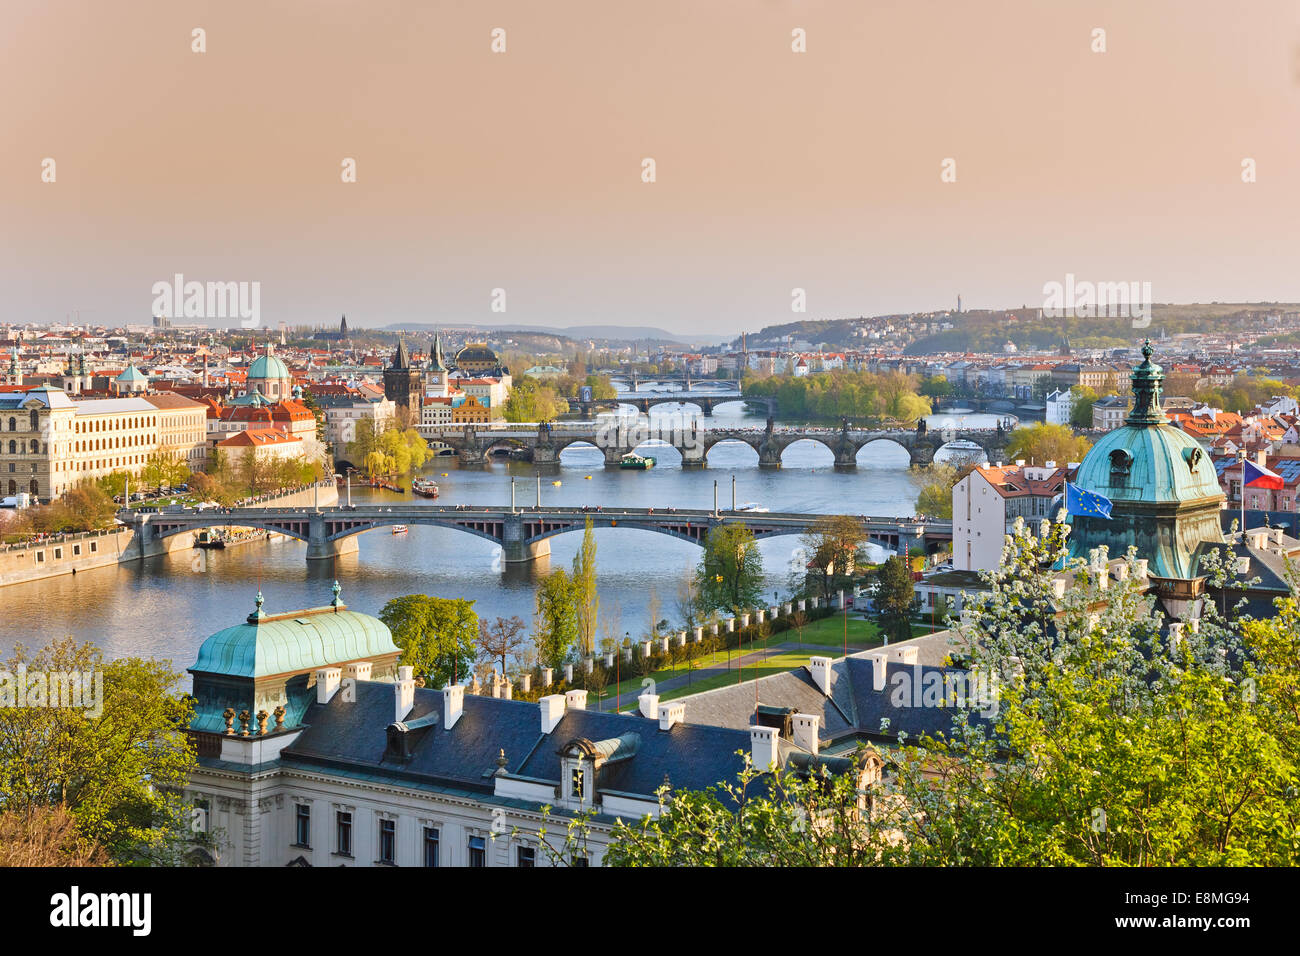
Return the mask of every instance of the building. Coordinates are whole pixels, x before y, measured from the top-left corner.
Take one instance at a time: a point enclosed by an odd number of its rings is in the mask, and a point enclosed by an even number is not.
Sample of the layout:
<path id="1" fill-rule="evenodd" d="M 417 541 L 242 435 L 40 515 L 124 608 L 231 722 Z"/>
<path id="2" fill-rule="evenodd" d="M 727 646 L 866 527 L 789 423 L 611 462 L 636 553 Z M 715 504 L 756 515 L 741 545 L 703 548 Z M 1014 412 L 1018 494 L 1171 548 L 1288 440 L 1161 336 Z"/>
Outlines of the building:
<path id="1" fill-rule="evenodd" d="M 384 396 L 398 408 L 404 410 L 418 421 L 423 392 L 422 378 L 420 369 L 414 365 L 403 337 L 400 341 L 391 363 L 383 372 Z"/>
<path id="2" fill-rule="evenodd" d="M 1013 467 L 998 465 L 977 467 L 953 486 L 953 570 L 975 572 L 995 569 L 1000 566 L 1005 537 L 1020 517 L 1029 525 L 1055 517 L 1053 505 L 1063 492 L 1068 470 L 1051 461 L 1039 466 L 1030 466 L 1020 459 Z"/>
<path id="3" fill-rule="evenodd" d="M 1074 402 L 1074 395 L 1071 389 L 1055 389 L 1047 395 L 1045 401 L 1045 420 L 1046 424 L 1070 425 Z"/>
<path id="4" fill-rule="evenodd" d="M 1151 361 L 1152 349 L 1148 341 L 1142 349 L 1144 360 L 1132 373 L 1133 407 L 1123 425 L 1102 437 L 1085 456 L 1075 482 L 1083 489 L 1105 495 L 1113 504 L 1110 518 L 1086 515 L 1071 516 L 1070 553 L 1084 558 L 1103 546 L 1112 557 L 1123 556 L 1132 545 L 1140 558 L 1146 559 L 1153 586 L 1169 608 L 1178 607 L 1202 594 L 1204 578 L 1197 572 L 1204 545 L 1225 543 L 1219 514 L 1225 499 L 1213 464 L 1196 439 L 1171 424 L 1160 406 L 1163 369 Z"/>
<path id="5" fill-rule="evenodd" d="M 377 434 L 386 430 L 396 419 L 396 405 L 383 395 L 370 396 L 358 389 L 349 389 L 344 395 L 316 395 L 316 401 L 323 412 L 325 420 L 324 439 L 334 450 L 336 457 L 345 456 L 347 444 L 355 440 L 358 426 L 366 420 Z"/>
<path id="6" fill-rule="evenodd" d="M 1094 403 L 1092 409 L 1092 429 L 1103 431 L 1110 431 L 1122 426 L 1128 414 L 1129 404 L 1127 398 L 1116 395 L 1100 397 Z"/>
<path id="7" fill-rule="evenodd" d="M 434 344 L 429 361 L 424 374 L 424 394 L 426 402 L 432 399 L 446 398 L 450 390 L 448 379 L 449 369 L 444 357 L 440 334 L 436 334 Z"/>
<path id="8" fill-rule="evenodd" d="M 24 491 L 44 501 L 59 496 L 82 481 L 100 478 L 118 471 L 137 476 L 157 451 L 171 455 L 194 467 L 206 459 L 206 437 L 194 445 L 195 436 L 206 436 L 203 421 L 205 406 L 182 397 L 153 395 L 73 401 L 63 390 L 42 385 L 26 392 L 0 393 L 0 485 L 9 495 Z"/>
<path id="9" fill-rule="evenodd" d="M 489 422 L 491 418 L 491 410 L 473 395 L 467 395 L 463 401 L 453 406 L 451 414 L 451 420 L 453 424 L 480 424 Z"/>
<path id="10" fill-rule="evenodd" d="M 212 845 L 195 851 L 195 859 L 227 866 L 544 866 L 553 863 L 537 831 L 546 826 L 553 838 L 577 813 L 592 812 L 590 836 L 572 865 L 600 864 L 615 823 L 659 815 L 659 788 L 701 790 L 739 774 L 746 752 L 759 767 L 784 766 L 800 772 L 859 768 L 864 785 L 878 766 L 818 755 L 820 715 L 751 710 L 755 723 L 740 728 L 685 723 L 685 703 L 642 696 L 639 715 L 587 711 L 585 690 L 547 695 L 535 702 L 514 699 L 510 683 L 493 681 L 493 696 L 468 694 L 463 684 L 436 689 L 418 686 L 410 668 L 402 667 L 389 629 L 377 618 L 351 611 L 340 601 L 338 584 L 328 606 L 277 614 L 266 613 L 260 592 L 246 622 L 222 630 L 205 641 L 192 668 L 195 709 L 189 730 L 199 757 L 185 794 L 198 811 Z M 827 660 L 823 697 L 852 693 L 845 677 L 835 689 Z M 881 689 L 867 674 L 863 689 Z"/>
<path id="11" fill-rule="evenodd" d="M 285 363 L 273 354 L 273 345 L 268 341 L 264 354 L 259 356 L 252 362 L 247 371 L 246 388 L 246 398 L 250 400 L 259 396 L 263 402 L 275 402 L 284 400 L 292 397 L 292 377 Z"/>
<path id="12" fill-rule="evenodd" d="M 456 369 L 462 372 L 471 374 L 498 375 L 503 368 L 495 352 L 484 343 L 469 343 L 457 352 L 453 363 Z"/>
<path id="13" fill-rule="evenodd" d="M 309 457 L 305 443 L 301 438 L 274 427 L 266 428 L 249 428 L 238 432 L 216 443 L 215 449 L 220 451 L 231 468 L 240 468 L 251 453 L 261 456 L 257 460 L 285 460 Z"/>

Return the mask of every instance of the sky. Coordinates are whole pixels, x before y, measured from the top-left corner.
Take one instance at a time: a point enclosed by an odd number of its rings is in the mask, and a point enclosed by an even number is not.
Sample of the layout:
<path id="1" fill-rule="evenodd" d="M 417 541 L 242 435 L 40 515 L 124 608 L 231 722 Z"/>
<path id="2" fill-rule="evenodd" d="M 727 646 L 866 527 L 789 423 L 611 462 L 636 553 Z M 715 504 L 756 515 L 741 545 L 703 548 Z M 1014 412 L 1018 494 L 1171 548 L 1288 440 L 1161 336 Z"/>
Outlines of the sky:
<path id="1" fill-rule="evenodd" d="M 1300 301 L 1300 1 L 1084 0 L 550 0 L 213 0 L 0 0 L 0 322 L 148 323 L 158 281 L 259 282 L 261 323 L 383 325 L 396 322 L 656 326 L 673 332 L 727 335 L 778 323 L 924 310 L 1041 305 L 1048 281 L 1150 282 L 1155 302 Z M 792 50 L 794 30 L 804 30 L 806 53 Z M 342 181 L 346 159 L 355 160 L 355 182 Z M 1244 160 L 1254 160 L 1254 182 L 1242 182 Z M 492 51 L 496 28 L 504 31 L 505 52 Z M 944 160 L 955 161 L 955 181 L 944 181 Z"/>

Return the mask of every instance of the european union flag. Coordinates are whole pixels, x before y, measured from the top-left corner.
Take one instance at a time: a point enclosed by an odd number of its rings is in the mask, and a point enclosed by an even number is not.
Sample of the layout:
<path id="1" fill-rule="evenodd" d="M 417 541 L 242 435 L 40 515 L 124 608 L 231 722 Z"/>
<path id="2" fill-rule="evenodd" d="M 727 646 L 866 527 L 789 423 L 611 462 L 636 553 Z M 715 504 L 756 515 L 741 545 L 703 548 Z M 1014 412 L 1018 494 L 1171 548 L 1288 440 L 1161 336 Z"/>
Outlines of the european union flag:
<path id="1" fill-rule="evenodd" d="M 1077 516 L 1096 516 L 1111 519 L 1112 500 L 1100 494 L 1082 489 L 1070 482 L 1066 482 L 1065 489 L 1066 507 L 1068 515 Z"/>

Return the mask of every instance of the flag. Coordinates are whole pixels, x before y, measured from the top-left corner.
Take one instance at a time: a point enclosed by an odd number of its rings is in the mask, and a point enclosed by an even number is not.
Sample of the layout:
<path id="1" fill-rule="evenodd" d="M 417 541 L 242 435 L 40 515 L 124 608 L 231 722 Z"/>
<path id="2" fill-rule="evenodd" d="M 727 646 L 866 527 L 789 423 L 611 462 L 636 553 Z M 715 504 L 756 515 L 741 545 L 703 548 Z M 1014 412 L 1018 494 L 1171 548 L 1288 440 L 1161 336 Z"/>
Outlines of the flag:
<path id="1" fill-rule="evenodd" d="M 1285 485 L 1284 479 L 1278 474 L 1264 467 L 1247 460 L 1244 464 L 1244 475 L 1243 486 L 1253 488 L 1275 490 L 1282 490 Z"/>
<path id="2" fill-rule="evenodd" d="M 1066 482 L 1065 489 L 1066 508 L 1069 515 L 1078 516 L 1094 516 L 1111 519 L 1112 500 L 1100 494 L 1082 489 L 1070 482 Z"/>

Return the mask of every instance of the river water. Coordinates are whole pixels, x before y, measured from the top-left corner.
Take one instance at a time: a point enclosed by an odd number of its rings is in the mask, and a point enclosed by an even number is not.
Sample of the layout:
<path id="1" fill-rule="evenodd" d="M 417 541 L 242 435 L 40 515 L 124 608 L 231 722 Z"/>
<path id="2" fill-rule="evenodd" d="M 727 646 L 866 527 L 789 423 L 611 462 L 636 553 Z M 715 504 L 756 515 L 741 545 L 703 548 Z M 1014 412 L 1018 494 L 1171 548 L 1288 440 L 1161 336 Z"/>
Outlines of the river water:
<path id="1" fill-rule="evenodd" d="M 504 566 L 494 543 L 451 529 L 414 526 L 401 536 L 382 528 L 359 536 L 359 552 L 328 562 L 306 562 L 304 543 L 282 538 L 220 551 L 181 551 L 155 559 L 0 589 L 0 655 L 7 656 L 17 642 L 35 647 L 65 636 L 96 643 L 109 657 L 135 655 L 170 659 L 181 670 L 193 663 L 199 644 L 212 633 L 239 622 L 251 611 L 259 585 L 270 614 L 327 604 L 335 577 L 342 587 L 341 599 L 353 609 L 375 615 L 391 597 L 414 593 L 473 599 L 480 617 L 517 615 L 530 622 L 536 580 L 550 568 L 571 565 L 582 534 L 564 534 L 551 539 L 552 556 L 523 566 Z M 835 473 L 832 453 L 820 444 L 804 440 L 786 449 L 781 470 L 759 470 L 756 451 L 743 444 L 721 444 L 710 451 L 707 470 L 682 471 L 674 450 L 642 447 L 659 465 L 645 472 L 605 470 L 601 453 L 590 445 L 567 448 L 558 471 L 542 473 L 542 504 L 712 508 L 716 479 L 720 506 L 729 508 L 734 474 L 737 504 L 753 502 L 774 511 L 892 515 L 912 515 L 917 488 L 909 472 L 906 450 L 880 441 L 861 450 L 857 472 Z M 660 619 L 678 620 L 674 604 L 680 580 L 698 563 L 700 549 L 686 542 L 646 532 L 597 529 L 598 579 L 602 615 L 612 619 L 617 634 L 643 632 L 656 603 Z M 537 494 L 534 466 L 523 462 L 497 462 L 485 468 L 459 470 L 454 459 L 438 458 L 423 470 L 441 486 L 440 504 L 501 505 L 509 502 L 512 475 L 519 505 L 532 504 Z M 796 536 L 760 541 L 769 592 L 789 593 L 792 572 L 801 565 Z M 701 421 L 705 427 L 761 427 L 765 419 L 732 402 Z M 408 501 L 411 496 L 353 488 L 353 502 Z M 965 427 L 991 426 L 994 416 L 966 415 Z M 658 406 L 652 423 L 682 412 L 675 406 Z"/>

